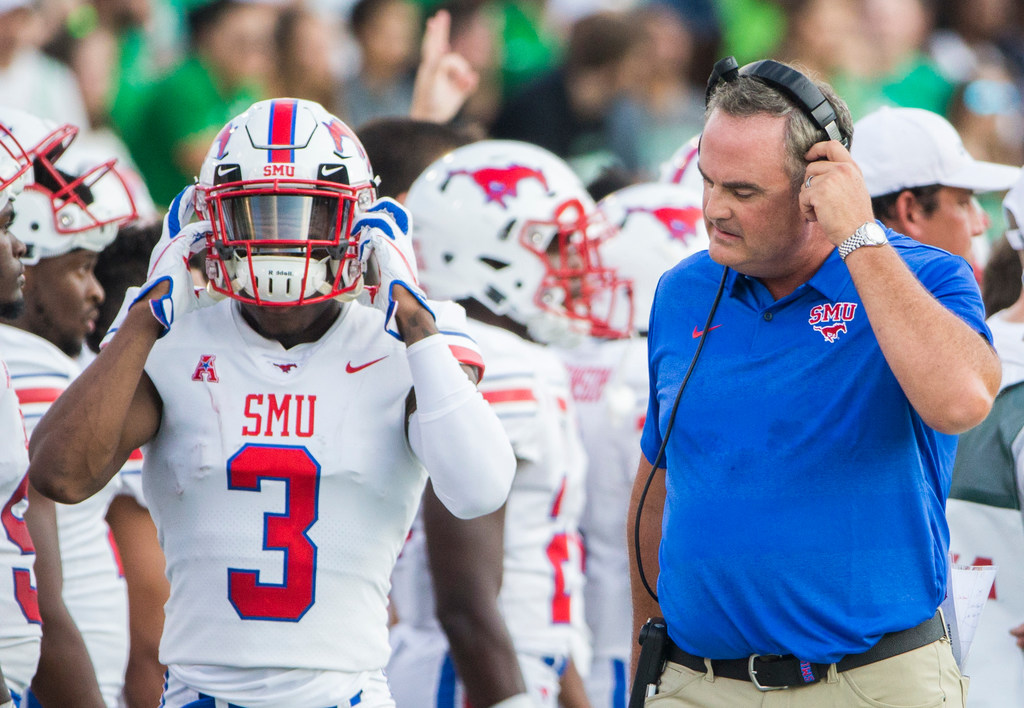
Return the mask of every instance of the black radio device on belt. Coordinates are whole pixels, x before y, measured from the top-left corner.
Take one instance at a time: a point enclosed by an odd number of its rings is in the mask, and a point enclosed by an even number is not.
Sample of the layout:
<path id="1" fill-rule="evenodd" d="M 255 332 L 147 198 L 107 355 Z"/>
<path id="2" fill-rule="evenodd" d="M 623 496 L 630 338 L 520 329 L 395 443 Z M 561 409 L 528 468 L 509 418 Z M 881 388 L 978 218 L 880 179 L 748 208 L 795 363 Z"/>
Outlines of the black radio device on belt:
<path id="1" fill-rule="evenodd" d="M 650 618 L 641 629 L 638 640 L 641 647 L 641 651 L 630 695 L 628 708 L 642 708 L 650 686 L 657 686 L 667 659 L 666 651 L 668 644 L 667 626 L 663 618 Z"/>

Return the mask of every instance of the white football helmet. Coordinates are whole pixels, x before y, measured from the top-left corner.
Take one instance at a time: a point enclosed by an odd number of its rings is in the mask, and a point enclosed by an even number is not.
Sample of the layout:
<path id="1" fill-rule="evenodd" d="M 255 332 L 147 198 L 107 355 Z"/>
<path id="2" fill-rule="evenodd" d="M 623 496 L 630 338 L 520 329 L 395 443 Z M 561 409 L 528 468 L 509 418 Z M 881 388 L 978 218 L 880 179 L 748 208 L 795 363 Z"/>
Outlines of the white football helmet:
<path id="1" fill-rule="evenodd" d="M 609 228 L 581 182 L 564 161 L 540 147 L 518 141 L 486 140 L 458 148 L 429 166 L 412 184 L 405 202 L 414 219 L 413 239 L 420 268 L 420 281 L 431 297 L 439 299 L 475 299 L 496 314 L 506 316 L 524 325 L 536 341 L 569 343 L 583 335 L 605 337 L 626 335 L 631 327 L 632 309 L 629 283 L 601 264 L 597 245 L 609 235 Z"/>
<path id="2" fill-rule="evenodd" d="M 1024 251 L 1024 212 L 1024 173 L 1023 171 L 1016 184 L 1008 191 L 1003 200 L 1002 204 L 1004 215 L 1004 220 L 1007 226 L 1005 236 L 1014 250 Z M 1014 227 L 1010 229 L 1011 217 Z"/>
<path id="3" fill-rule="evenodd" d="M 20 193 L 23 186 L 21 177 L 25 174 L 26 169 L 22 169 L 22 166 L 12 156 L 5 152 L 0 152 L 0 209 L 4 208 L 10 199 L 15 197 Z"/>
<path id="4" fill-rule="evenodd" d="M 77 133 L 77 129 L 69 125 L 63 127 L 70 130 L 54 143 L 47 139 L 47 135 L 40 133 L 45 129 L 41 121 L 32 115 L 13 108 L 4 107 L 0 109 L 0 190 L 19 192 L 32 180 L 32 169 L 34 153 L 41 152 L 45 155 L 51 152 L 58 154 L 63 152 Z"/>
<path id="5" fill-rule="evenodd" d="M 702 212 L 702 193 L 674 184 L 644 183 L 629 186 L 612 193 L 599 202 L 598 207 L 612 225 L 618 227 L 617 234 L 601 245 L 602 260 L 633 283 L 633 297 L 638 329 L 645 332 L 658 280 L 664 272 L 694 253 L 708 248 L 709 240 Z"/>
<path id="6" fill-rule="evenodd" d="M 213 290 L 238 300 L 258 305 L 286 306 L 308 304 L 334 298 L 353 300 L 363 288 L 357 249 L 358 235 L 351 232 L 354 217 L 375 199 L 373 172 L 361 143 L 349 127 L 314 101 L 287 98 L 259 101 L 226 125 L 215 140 L 203 164 L 195 196 L 197 214 L 211 222 L 212 230 L 207 255 L 207 273 Z"/>
<path id="7" fill-rule="evenodd" d="M 8 147 L 14 147 L 16 153 L 30 159 L 32 168 L 18 179 L 29 178 L 17 202 L 17 219 L 11 230 L 28 248 L 22 261 L 31 266 L 41 259 L 59 256 L 79 248 L 99 252 L 113 241 L 120 226 L 135 218 L 136 210 L 128 190 L 112 159 L 98 163 L 62 157 L 77 134 L 77 128 L 70 125 L 58 126 L 52 122 L 14 109 L 2 108 L 0 117 Z"/>
<path id="8" fill-rule="evenodd" d="M 677 149 L 669 159 L 661 165 L 659 182 L 677 184 L 701 193 L 703 189 L 703 178 L 698 169 L 698 151 L 701 134 L 698 133 Z"/>

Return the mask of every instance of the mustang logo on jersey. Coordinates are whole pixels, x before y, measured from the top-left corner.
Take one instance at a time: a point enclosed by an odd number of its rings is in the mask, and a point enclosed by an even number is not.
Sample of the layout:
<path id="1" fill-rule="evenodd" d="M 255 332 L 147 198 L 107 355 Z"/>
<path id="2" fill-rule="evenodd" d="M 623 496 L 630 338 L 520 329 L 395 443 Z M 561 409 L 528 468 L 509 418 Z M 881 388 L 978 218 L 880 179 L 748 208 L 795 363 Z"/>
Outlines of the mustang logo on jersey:
<path id="1" fill-rule="evenodd" d="M 316 395 L 302 395 L 284 394 L 248 394 L 245 399 L 244 416 L 249 421 L 243 427 L 241 432 L 242 436 L 286 437 L 295 436 L 308 438 L 313 436 L 315 427 L 315 413 Z M 280 426 L 275 432 L 275 423 Z M 294 421 L 294 428 L 290 427 Z"/>
<path id="2" fill-rule="evenodd" d="M 213 383 L 220 382 L 214 367 L 215 355 L 201 355 L 198 363 L 192 375 L 192 380 L 201 382 L 206 381 Z"/>
<path id="3" fill-rule="evenodd" d="M 273 365 L 279 368 L 283 373 L 289 373 L 298 367 L 298 364 L 294 363 L 274 363 Z"/>
<path id="4" fill-rule="evenodd" d="M 833 343 L 837 341 L 840 335 L 847 332 L 847 323 L 853 320 L 857 307 L 857 303 L 841 302 L 839 303 L 828 303 L 811 308 L 808 321 L 815 331 L 821 333 L 827 343 Z"/>

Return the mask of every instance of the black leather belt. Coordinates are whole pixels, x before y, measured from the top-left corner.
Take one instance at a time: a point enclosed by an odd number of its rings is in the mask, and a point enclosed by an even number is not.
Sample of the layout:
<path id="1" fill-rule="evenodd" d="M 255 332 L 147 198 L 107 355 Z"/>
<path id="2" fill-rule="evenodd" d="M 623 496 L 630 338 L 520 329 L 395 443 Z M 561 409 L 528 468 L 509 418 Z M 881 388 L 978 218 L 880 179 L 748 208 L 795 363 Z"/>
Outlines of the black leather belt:
<path id="1" fill-rule="evenodd" d="M 752 655 L 748 658 L 710 661 L 714 676 L 752 682 L 759 690 L 766 691 L 801 686 L 814 683 L 826 677 L 830 665 L 803 661 L 792 655 Z M 937 612 L 934 616 L 919 625 L 905 630 L 886 634 L 870 649 L 862 653 L 844 656 L 836 665 L 837 671 L 841 672 L 867 665 L 925 646 L 945 636 L 946 631 L 941 613 Z M 682 665 L 695 671 L 706 672 L 705 659 L 685 652 L 669 640 L 666 655 L 668 661 Z"/>

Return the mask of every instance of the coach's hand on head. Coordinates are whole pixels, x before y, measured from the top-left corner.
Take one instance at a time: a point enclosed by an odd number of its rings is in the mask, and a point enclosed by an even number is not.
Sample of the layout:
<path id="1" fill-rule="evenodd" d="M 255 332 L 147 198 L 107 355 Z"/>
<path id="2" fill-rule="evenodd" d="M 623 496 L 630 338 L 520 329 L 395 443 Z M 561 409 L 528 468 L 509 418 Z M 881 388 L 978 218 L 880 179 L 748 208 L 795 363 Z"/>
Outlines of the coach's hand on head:
<path id="1" fill-rule="evenodd" d="M 823 234 L 831 243 L 838 246 L 849 237 L 863 224 L 874 219 L 870 197 L 861 171 L 848 150 L 836 140 L 829 140 L 814 144 L 804 157 L 809 163 L 806 169 L 804 182 L 801 186 L 799 198 L 801 209 L 808 221 L 817 222 Z"/>

